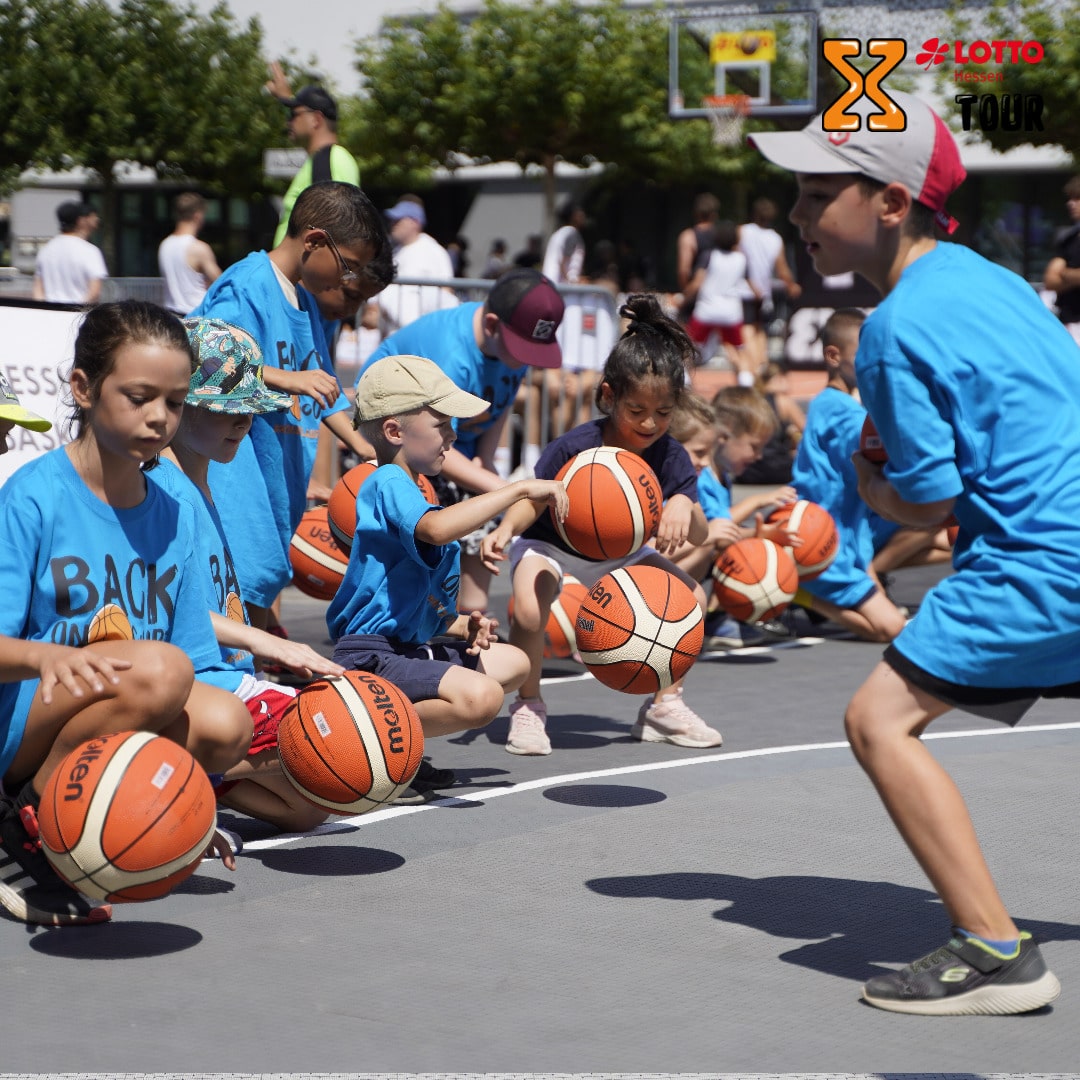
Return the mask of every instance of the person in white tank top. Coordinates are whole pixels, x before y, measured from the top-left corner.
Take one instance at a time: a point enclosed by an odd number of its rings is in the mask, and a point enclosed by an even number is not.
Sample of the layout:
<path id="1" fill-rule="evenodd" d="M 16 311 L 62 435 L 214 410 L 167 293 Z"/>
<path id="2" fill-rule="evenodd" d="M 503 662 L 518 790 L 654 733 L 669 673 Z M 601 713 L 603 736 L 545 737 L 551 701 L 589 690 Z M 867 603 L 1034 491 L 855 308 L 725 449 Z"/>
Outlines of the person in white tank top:
<path id="1" fill-rule="evenodd" d="M 210 245 L 198 239 L 197 235 L 205 220 L 205 201 L 197 193 L 187 192 L 177 196 L 174 202 L 175 231 L 162 241 L 158 250 L 159 269 L 165 281 L 165 306 L 180 315 L 186 315 L 199 305 L 209 286 L 222 272 Z"/>

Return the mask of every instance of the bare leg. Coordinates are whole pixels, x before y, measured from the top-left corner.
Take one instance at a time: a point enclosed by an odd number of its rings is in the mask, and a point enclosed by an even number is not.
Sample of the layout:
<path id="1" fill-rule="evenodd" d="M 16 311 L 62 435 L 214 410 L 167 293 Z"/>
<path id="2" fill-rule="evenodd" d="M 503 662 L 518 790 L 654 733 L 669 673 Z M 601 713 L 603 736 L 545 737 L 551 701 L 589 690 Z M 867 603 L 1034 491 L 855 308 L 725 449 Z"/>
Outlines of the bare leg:
<path id="1" fill-rule="evenodd" d="M 514 617 L 510 631 L 510 643 L 525 654 L 529 663 L 528 674 L 520 686 L 519 693 L 522 698 L 539 699 L 545 630 L 551 607 L 559 592 L 560 582 L 552 566 L 546 559 L 534 555 L 524 557 L 516 567 L 513 580 L 514 600 Z"/>
<path id="2" fill-rule="evenodd" d="M 845 725 L 854 754 L 874 784 L 895 825 L 945 905 L 953 924 L 977 935 L 995 940 L 1014 940 L 1020 934 L 1004 906 L 981 851 L 967 808 L 955 783 L 918 737 L 933 720 L 950 710 L 948 706 L 911 685 L 890 666 L 881 661 L 855 695 L 847 709 Z"/>
<path id="3" fill-rule="evenodd" d="M 903 630 L 906 622 L 905 616 L 880 590 L 856 608 L 843 608 L 813 595 L 811 608 L 865 640 L 875 642 L 890 642 Z"/>

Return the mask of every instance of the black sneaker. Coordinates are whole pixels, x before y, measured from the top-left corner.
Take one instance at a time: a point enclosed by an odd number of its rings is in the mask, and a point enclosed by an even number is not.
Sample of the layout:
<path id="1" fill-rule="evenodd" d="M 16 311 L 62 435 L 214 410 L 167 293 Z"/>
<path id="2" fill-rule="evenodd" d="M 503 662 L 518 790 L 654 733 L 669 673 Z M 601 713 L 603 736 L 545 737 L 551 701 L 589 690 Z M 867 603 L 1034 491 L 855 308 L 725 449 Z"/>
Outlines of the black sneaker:
<path id="1" fill-rule="evenodd" d="M 15 918 L 25 922 L 53 926 L 78 925 L 106 922 L 111 918 L 111 905 L 87 898 L 70 886 L 59 877 L 43 853 L 38 833 L 36 807 L 32 804 L 19 806 L 10 798 L 0 799 L 0 904 Z"/>
<path id="2" fill-rule="evenodd" d="M 412 783 L 417 787 L 446 788 L 452 786 L 456 779 L 454 771 L 450 769 L 440 769 L 432 765 L 428 759 L 423 758 Z"/>
<path id="3" fill-rule="evenodd" d="M 890 1011 L 927 1015 L 1003 1015 L 1021 1013 L 1041 1008 L 1057 998 L 1060 992 L 1059 980 L 1048 969 L 1037 945 L 1028 932 L 1022 932 L 1017 956 L 1009 959 L 953 931 L 954 935 L 946 945 L 896 972 L 870 979 L 863 988 L 863 998 L 872 1005 Z"/>

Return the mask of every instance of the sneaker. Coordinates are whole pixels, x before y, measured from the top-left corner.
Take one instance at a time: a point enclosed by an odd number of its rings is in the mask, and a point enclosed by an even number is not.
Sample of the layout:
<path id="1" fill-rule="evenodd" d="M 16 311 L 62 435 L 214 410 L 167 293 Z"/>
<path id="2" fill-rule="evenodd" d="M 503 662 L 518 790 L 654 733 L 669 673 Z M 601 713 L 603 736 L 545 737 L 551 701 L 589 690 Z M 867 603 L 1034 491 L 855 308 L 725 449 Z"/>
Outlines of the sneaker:
<path id="1" fill-rule="evenodd" d="M 723 741 L 721 733 L 710 727 L 683 702 L 682 693 L 680 689 L 663 697 L 659 703 L 647 701 L 642 705 L 631 733 L 638 741 L 668 743 L 682 747 L 697 748 L 720 747 Z"/>
<path id="2" fill-rule="evenodd" d="M 550 741 L 545 731 L 547 716 L 545 703 L 538 699 L 529 701 L 517 697 L 510 709 L 510 730 L 505 748 L 507 752 L 518 755 L 541 756 L 550 754 L 552 749 Z"/>
<path id="3" fill-rule="evenodd" d="M 418 786 L 415 781 L 391 800 L 391 805 L 420 805 L 428 803 L 442 797 L 436 788 L 425 786 Z"/>
<path id="4" fill-rule="evenodd" d="M 0 904 L 15 918 L 28 923 L 53 926 L 80 925 L 106 922 L 111 919 L 111 905 L 85 897 L 61 879 L 43 853 L 38 832 L 36 805 L 19 806 L 9 797 L 0 801 Z"/>
<path id="5" fill-rule="evenodd" d="M 870 1004 L 889 1011 L 926 1015 L 1001 1015 L 1021 1013 L 1041 1008 L 1057 998 L 1060 992 L 1059 980 L 1048 969 L 1037 945 L 1028 932 L 1022 932 L 1017 956 L 1009 959 L 981 944 L 962 936 L 955 930 L 948 944 L 896 972 L 871 978 L 863 987 L 863 997 Z"/>
<path id="6" fill-rule="evenodd" d="M 762 621 L 754 624 L 754 628 L 763 636 L 763 645 L 795 640 L 798 636 L 797 632 L 791 622 L 780 618 Z"/>
<path id="7" fill-rule="evenodd" d="M 423 758 L 413 781 L 415 785 L 431 788 L 446 788 L 452 786 L 456 779 L 454 771 L 450 769 L 440 769 L 433 766 L 428 759 Z"/>
<path id="8" fill-rule="evenodd" d="M 702 653 L 722 651 L 727 651 L 743 647 L 744 642 L 740 633 L 740 626 L 733 618 L 722 611 L 711 612 L 706 618 L 704 626 L 704 638 L 702 648 Z"/>

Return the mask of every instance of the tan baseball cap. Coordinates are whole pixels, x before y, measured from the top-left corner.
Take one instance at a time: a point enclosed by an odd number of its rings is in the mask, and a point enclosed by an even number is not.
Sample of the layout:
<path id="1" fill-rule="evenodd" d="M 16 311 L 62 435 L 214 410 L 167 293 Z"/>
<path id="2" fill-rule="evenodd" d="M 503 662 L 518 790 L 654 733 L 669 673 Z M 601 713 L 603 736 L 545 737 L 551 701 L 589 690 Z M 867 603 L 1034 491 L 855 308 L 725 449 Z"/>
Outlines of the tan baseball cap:
<path id="1" fill-rule="evenodd" d="M 357 383 L 354 421 L 358 423 L 414 412 L 427 407 L 450 417 L 465 419 L 477 416 L 489 409 L 491 404 L 461 389 L 430 359 L 412 355 L 398 355 L 381 358 L 365 370 Z"/>

